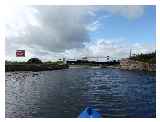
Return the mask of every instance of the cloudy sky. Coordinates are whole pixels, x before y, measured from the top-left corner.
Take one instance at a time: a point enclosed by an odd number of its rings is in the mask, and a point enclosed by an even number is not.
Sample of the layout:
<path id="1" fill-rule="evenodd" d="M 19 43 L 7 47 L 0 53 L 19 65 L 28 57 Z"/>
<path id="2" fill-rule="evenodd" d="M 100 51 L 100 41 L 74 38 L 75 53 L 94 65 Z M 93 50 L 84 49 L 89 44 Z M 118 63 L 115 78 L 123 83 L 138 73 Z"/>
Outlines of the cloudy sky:
<path id="1" fill-rule="evenodd" d="M 150 52 L 155 51 L 155 42 L 156 44 L 155 31 L 156 26 L 155 19 L 155 6 L 19 6 L 17 7 L 11 7 L 7 9 L 5 19 L 6 49 L 6 60 L 14 60 L 21 61 L 27 60 L 32 57 L 37 57 L 43 60 L 54 60 L 65 57 L 66 58 L 77 58 L 87 56 L 109 56 L 115 58 L 123 58 L 128 56 L 131 48 L 133 53 L 146 53 Z M 26 51 L 26 58 L 16 58 L 16 50 L 23 49 Z"/>

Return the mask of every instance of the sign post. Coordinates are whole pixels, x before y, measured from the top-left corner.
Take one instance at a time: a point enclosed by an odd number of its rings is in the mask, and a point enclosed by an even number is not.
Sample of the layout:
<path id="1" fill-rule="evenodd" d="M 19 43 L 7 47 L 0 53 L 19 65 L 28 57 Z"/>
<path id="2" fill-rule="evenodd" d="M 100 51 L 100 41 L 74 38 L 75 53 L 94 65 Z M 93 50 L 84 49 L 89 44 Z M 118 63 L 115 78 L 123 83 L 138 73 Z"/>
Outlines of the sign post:
<path id="1" fill-rule="evenodd" d="M 16 50 L 16 57 L 25 57 L 25 50 Z"/>

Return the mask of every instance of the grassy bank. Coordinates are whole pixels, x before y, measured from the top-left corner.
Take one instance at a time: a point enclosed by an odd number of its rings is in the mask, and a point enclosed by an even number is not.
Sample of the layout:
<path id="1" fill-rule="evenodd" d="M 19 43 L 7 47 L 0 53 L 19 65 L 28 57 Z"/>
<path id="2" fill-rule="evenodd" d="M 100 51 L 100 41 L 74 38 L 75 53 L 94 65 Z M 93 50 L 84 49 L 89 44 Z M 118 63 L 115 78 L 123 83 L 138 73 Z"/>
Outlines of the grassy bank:
<path id="1" fill-rule="evenodd" d="M 62 65 L 47 64 L 6 64 L 5 66 L 5 70 L 6 72 L 13 71 L 42 71 L 53 70 L 64 69 L 68 68 L 68 66 L 64 64 Z"/>
<path id="2" fill-rule="evenodd" d="M 5 67 L 5 71 L 7 72 L 12 71 L 40 71 L 55 70 L 64 69 L 68 68 L 68 65 L 67 65 L 62 62 L 45 62 L 37 64 L 36 63 L 20 62 L 16 62 L 6 61 Z"/>
<path id="3" fill-rule="evenodd" d="M 156 64 L 156 52 L 152 52 L 154 53 L 145 54 L 141 54 L 130 57 L 131 60 L 141 61 L 142 62 L 152 64 Z"/>

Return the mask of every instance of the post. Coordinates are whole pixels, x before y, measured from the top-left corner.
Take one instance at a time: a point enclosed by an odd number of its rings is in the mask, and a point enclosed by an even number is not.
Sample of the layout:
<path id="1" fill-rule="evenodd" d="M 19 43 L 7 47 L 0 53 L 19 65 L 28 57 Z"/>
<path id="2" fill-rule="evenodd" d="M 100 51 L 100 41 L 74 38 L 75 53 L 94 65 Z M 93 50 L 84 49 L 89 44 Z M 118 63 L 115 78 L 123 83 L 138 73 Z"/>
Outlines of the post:
<path id="1" fill-rule="evenodd" d="M 129 55 L 130 59 L 132 55 L 132 49 L 130 49 L 130 57 Z"/>

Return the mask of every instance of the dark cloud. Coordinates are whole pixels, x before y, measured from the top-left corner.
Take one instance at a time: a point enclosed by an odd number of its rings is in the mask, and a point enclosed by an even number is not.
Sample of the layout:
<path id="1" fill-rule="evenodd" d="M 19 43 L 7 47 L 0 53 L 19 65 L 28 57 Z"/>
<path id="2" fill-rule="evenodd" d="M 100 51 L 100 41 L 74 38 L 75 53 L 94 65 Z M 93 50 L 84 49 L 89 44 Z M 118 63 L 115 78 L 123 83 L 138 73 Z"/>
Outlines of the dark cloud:
<path id="1" fill-rule="evenodd" d="M 32 7 L 38 11 L 35 15 L 37 21 L 40 26 L 34 26 L 28 23 L 24 34 L 19 33 L 18 37 L 7 37 L 7 41 L 16 40 L 15 42 L 22 44 L 30 45 L 31 47 L 38 46 L 44 49 L 51 51 L 60 52 L 66 50 L 66 49 L 83 47 L 83 42 L 86 42 L 90 40 L 85 26 L 85 22 L 83 17 L 85 17 L 85 13 L 84 11 L 80 11 L 79 8 L 61 7 L 43 6 L 41 6 L 37 7 Z"/>

